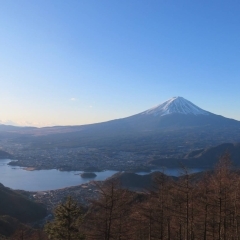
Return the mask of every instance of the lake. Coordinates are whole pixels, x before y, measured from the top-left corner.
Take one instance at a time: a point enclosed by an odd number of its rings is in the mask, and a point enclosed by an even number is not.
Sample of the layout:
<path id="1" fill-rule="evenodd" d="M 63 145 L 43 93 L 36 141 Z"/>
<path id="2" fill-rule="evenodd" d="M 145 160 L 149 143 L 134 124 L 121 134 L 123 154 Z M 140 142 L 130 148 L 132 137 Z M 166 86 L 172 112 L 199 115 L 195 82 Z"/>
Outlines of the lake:
<path id="1" fill-rule="evenodd" d="M 83 171 L 60 171 L 55 169 L 49 170 L 44 170 L 26 171 L 21 167 L 11 166 L 7 164 L 12 160 L 6 159 L 0 161 L 0 183 L 7 187 L 14 189 L 19 189 L 29 191 L 43 191 L 63 188 L 66 187 L 74 186 L 86 183 L 92 180 L 102 181 L 116 173 L 118 171 L 108 170 L 100 172 L 95 172 L 97 176 L 94 178 L 89 179 L 87 178 L 83 178 L 79 175 Z M 177 176 L 181 175 L 179 169 L 164 169 L 164 173 L 168 175 Z M 202 171 L 200 169 L 192 169 L 190 173 Z M 149 172 L 139 172 L 140 175 L 149 174 Z"/>

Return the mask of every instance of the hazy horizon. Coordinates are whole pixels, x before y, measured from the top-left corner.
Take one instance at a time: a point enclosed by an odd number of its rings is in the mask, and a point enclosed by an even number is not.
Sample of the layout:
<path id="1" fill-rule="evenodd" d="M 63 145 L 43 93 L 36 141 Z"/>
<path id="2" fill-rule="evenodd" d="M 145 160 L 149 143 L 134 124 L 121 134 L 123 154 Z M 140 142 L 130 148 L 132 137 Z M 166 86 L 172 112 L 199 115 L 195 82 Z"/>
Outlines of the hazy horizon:
<path id="1" fill-rule="evenodd" d="M 0 96 L 0 124 L 5 124 L 25 126 L 39 126 L 80 125 L 101 122 L 130 116 L 141 112 L 160 104 L 174 96 L 182 96 L 204 110 L 233 119 L 240 120 L 240 101 L 239 97 L 240 81 L 240 72 L 239 65 L 240 59 L 239 32 L 240 17 L 239 13 L 240 5 L 239 1 L 216 1 L 210 2 L 205 0 L 200 2 L 180 1 L 109 1 L 99 1 L 95 0 L 83 1 L 67 1 L 57 0 L 47 1 L 9 0 L 1 3 L 0 16 L 1 37 L 0 42 L 0 77 L 1 81 Z"/>

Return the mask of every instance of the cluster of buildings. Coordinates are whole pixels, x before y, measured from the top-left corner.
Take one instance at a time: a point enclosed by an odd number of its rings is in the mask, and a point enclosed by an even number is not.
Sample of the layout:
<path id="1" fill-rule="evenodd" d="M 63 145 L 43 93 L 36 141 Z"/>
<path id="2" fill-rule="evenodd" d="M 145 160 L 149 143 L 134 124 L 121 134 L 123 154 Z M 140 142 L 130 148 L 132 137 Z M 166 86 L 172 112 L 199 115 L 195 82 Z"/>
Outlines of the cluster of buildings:
<path id="1" fill-rule="evenodd" d="M 97 184 L 103 184 L 100 182 L 96 182 L 92 181 L 90 182 L 85 184 L 54 190 L 45 191 L 37 192 L 30 192 L 30 197 L 34 199 L 34 201 L 44 204 L 47 208 L 49 212 L 53 212 L 52 211 L 57 205 L 61 203 L 69 196 L 70 196 L 75 200 L 79 202 L 82 206 L 87 206 L 90 202 L 92 200 L 98 197 L 98 189 Z"/>
<path id="2" fill-rule="evenodd" d="M 135 171 L 141 170 L 148 169 L 148 156 L 129 152 L 119 152 L 105 151 L 101 149 L 93 148 L 80 147 L 72 148 L 52 148 L 46 149 L 36 148 L 32 148 L 29 146 L 17 144 L 6 150 L 12 154 L 17 161 L 11 162 L 10 165 L 14 165 L 18 166 L 31 168 L 32 170 L 37 169 L 58 169 L 62 171 L 77 171 L 81 170 L 90 171 L 113 170 L 131 170 Z"/>

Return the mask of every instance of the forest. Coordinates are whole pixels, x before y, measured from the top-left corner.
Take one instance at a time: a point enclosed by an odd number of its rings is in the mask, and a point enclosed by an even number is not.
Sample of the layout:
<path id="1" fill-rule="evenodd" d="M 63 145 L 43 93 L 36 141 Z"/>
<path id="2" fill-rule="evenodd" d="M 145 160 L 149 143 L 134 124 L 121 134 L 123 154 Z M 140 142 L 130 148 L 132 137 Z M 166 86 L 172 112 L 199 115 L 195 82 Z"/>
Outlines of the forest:
<path id="1" fill-rule="evenodd" d="M 183 240 L 202 239 L 206 240 L 219 239 L 223 240 L 240 238 L 240 173 L 232 168 L 230 160 L 230 156 L 226 154 L 220 160 L 213 171 L 206 172 L 200 175 L 189 174 L 187 169 L 183 168 L 183 172 L 182 176 L 176 179 L 170 178 L 163 174 L 160 175 L 156 178 L 154 187 L 143 192 L 134 192 L 121 188 L 121 183 L 115 180 L 108 181 L 104 184 L 95 183 L 98 184 L 99 198 L 91 200 L 91 204 L 87 209 L 79 206 L 77 202 L 70 197 L 55 208 L 54 215 L 54 220 L 46 224 L 41 238 L 27 236 L 20 238 L 20 232 L 16 233 L 14 239 L 47 239 L 70 240 L 80 239 L 93 240 L 147 240 L 165 240 L 176 239 Z"/>

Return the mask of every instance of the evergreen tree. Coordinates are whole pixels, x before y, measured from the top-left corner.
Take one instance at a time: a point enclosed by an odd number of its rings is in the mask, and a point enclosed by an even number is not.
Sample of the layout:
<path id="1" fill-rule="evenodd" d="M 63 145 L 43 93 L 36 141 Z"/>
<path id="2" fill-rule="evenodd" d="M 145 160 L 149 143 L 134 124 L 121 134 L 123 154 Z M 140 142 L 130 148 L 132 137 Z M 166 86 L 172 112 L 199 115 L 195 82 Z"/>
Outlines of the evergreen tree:
<path id="1" fill-rule="evenodd" d="M 78 205 L 76 201 L 75 201 L 70 197 L 68 197 L 65 203 L 63 203 L 57 206 L 54 211 L 54 220 L 46 225 L 45 227 L 45 231 L 47 232 L 49 239 L 54 240 L 71 240 L 84 239 L 84 236 L 79 231 L 82 219 L 81 209 Z"/>

